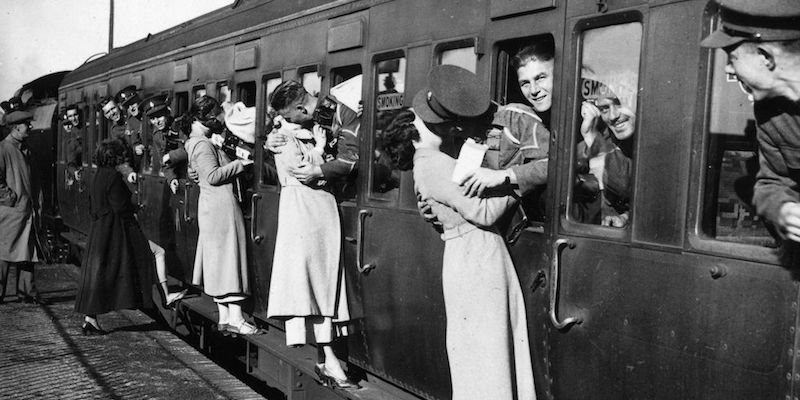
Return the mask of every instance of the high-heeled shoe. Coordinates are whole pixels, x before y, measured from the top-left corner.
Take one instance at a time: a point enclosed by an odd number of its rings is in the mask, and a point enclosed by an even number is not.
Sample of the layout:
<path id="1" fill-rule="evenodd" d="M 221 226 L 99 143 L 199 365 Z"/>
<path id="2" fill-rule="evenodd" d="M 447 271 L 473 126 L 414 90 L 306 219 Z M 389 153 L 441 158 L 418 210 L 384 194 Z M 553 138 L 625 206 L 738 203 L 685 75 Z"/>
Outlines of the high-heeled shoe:
<path id="1" fill-rule="evenodd" d="M 362 387 L 345 376 L 344 379 L 336 377 L 328 373 L 327 369 L 326 369 L 324 364 L 315 364 L 315 371 L 323 385 L 327 387 L 345 389 L 352 390 L 359 389 Z"/>
<path id="2" fill-rule="evenodd" d="M 262 333 L 261 329 L 260 329 L 253 325 L 248 323 L 244 320 L 237 324 L 228 324 L 226 328 L 227 331 L 233 334 L 247 335 L 251 335 L 255 334 Z"/>
<path id="3" fill-rule="evenodd" d="M 105 335 L 108 333 L 107 331 L 97 327 L 91 323 L 87 322 L 84 322 L 81 329 L 84 336 L 94 336 Z"/>

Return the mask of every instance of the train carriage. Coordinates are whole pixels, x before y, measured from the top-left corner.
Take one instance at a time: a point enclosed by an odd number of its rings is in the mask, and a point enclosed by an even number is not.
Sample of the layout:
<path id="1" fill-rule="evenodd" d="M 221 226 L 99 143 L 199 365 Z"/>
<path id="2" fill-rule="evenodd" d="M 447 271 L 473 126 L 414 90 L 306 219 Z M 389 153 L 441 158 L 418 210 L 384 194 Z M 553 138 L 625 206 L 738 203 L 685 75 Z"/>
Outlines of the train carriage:
<path id="1" fill-rule="evenodd" d="M 710 399 L 797 398 L 800 378 L 797 368 L 798 285 L 786 249 L 779 247 L 752 209 L 749 196 L 757 153 L 750 102 L 733 77 L 724 74 L 725 54 L 700 48 L 698 43 L 716 24 L 717 8 L 705 0 L 510 1 L 506 0 L 311 0 L 302 2 L 242 1 L 113 51 L 68 73 L 59 90 L 60 107 L 78 103 L 86 121 L 85 155 L 110 132 L 96 106 L 101 98 L 133 83 L 146 95 L 168 94 L 175 114 L 183 113 L 194 98 L 204 94 L 257 107 L 256 165 L 268 164 L 269 155 L 263 148 L 269 94 L 282 80 L 299 79 L 309 91 L 327 94 L 334 85 L 361 74 L 363 80 L 358 172 L 338 198 L 342 221 L 343 253 L 354 332 L 347 342 L 347 358 L 370 379 L 389 383 L 383 397 L 439 399 L 450 398 L 441 274 L 443 245 L 436 231 L 419 216 L 411 173 L 393 170 L 382 158 L 381 132 L 387 121 L 425 85 L 428 71 L 436 64 L 455 64 L 475 72 L 486 84 L 497 104 L 524 103 L 510 58 L 530 41 L 545 40 L 555 45 L 553 105 L 545 120 L 551 129 L 547 190 L 543 193 L 544 212 L 532 219 L 510 248 L 525 297 L 538 398 L 571 399 Z M 588 223 L 577 214 L 581 105 L 604 86 L 633 112 L 635 133 L 631 141 L 632 185 L 628 224 L 621 228 Z M 177 194 L 170 193 L 159 170 L 145 160 L 135 189 L 145 234 L 168 249 L 170 274 L 189 284 L 196 247 L 198 186 L 183 180 Z M 283 326 L 266 315 L 280 188 L 265 168 L 254 168 L 252 176 L 238 180 L 237 190 L 249 234 L 250 268 L 253 293 L 252 316 L 279 333 Z M 79 244 L 88 227 L 87 191 L 59 180 L 59 202 L 70 239 Z M 253 371 L 275 385 L 292 379 L 267 367 L 280 365 L 299 372 L 299 359 L 277 358 L 278 349 L 258 348 Z M 288 397 L 358 397 L 358 392 L 344 393 L 294 387 L 286 390 Z M 84 156 L 84 185 L 90 181 L 94 165 Z M 63 176 L 65 161 L 62 154 L 56 176 Z"/>

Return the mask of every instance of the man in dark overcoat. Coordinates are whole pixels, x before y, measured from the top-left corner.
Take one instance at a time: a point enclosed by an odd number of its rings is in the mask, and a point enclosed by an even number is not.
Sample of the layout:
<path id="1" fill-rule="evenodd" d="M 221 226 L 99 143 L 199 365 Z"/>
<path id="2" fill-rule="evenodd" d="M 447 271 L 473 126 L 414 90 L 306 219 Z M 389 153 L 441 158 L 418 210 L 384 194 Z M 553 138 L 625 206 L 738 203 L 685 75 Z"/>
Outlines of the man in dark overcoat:
<path id="1" fill-rule="evenodd" d="M 33 263 L 38 261 L 39 254 L 36 245 L 34 215 L 38 209 L 39 205 L 32 188 L 30 165 L 30 152 L 25 144 L 31 129 L 32 114 L 24 111 L 13 111 L 6 116 L 6 122 L 10 129 L 10 133 L 0 144 L 0 280 L 2 284 L 0 291 L 0 301 L 4 297 L 9 268 L 12 264 L 17 266 L 17 295 L 20 301 L 31 303 L 46 304 L 46 301 L 40 298 L 35 286 Z"/>

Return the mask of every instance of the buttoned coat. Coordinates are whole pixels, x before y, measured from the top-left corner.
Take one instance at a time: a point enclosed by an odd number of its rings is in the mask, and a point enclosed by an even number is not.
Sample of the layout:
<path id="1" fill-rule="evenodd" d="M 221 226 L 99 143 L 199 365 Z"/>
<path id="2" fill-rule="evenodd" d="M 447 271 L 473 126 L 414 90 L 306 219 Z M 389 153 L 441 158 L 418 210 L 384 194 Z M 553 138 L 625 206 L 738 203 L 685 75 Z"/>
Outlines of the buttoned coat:
<path id="1" fill-rule="evenodd" d="M 249 293 L 246 246 L 246 235 L 243 216 L 238 202 L 233 193 L 233 181 L 237 175 L 244 171 L 244 166 L 240 160 L 230 161 L 224 153 L 214 146 L 212 142 L 194 129 L 185 145 L 191 168 L 198 172 L 200 191 L 198 206 L 198 217 L 199 233 L 193 273 L 193 284 L 202 285 L 205 293 L 213 297 L 224 298 L 231 296 L 240 297 Z"/>
<path id="2" fill-rule="evenodd" d="M 0 260 L 15 262 L 30 261 L 38 261 L 35 243 L 34 209 L 38 207 L 32 187 L 29 158 L 29 152 L 21 147 L 22 143 L 9 134 L 4 140 L 0 141 L 0 233 Z"/>

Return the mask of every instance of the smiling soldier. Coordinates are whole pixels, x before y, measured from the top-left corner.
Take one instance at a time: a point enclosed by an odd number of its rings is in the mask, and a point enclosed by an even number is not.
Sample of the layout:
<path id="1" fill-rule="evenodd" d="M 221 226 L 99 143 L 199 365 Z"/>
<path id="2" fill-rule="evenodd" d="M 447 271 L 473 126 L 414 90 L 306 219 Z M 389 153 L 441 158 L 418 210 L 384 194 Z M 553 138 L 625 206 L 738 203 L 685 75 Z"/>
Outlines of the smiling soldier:
<path id="1" fill-rule="evenodd" d="M 736 75 L 742 86 L 755 100 L 754 108 L 760 153 L 760 167 L 754 189 L 753 201 L 758 213 L 776 227 L 782 237 L 800 243 L 800 63 L 800 3 L 795 0 L 774 0 L 754 2 L 745 0 L 718 0 L 720 8 L 720 27 L 701 42 L 701 47 L 722 48 L 729 56 L 724 72 Z"/>

